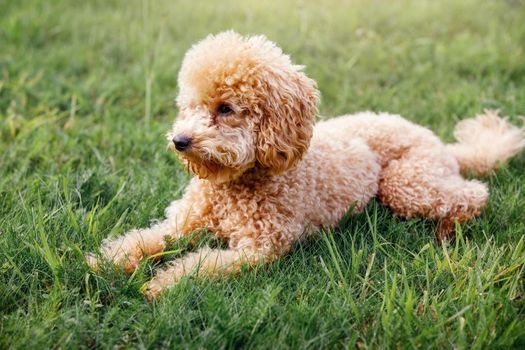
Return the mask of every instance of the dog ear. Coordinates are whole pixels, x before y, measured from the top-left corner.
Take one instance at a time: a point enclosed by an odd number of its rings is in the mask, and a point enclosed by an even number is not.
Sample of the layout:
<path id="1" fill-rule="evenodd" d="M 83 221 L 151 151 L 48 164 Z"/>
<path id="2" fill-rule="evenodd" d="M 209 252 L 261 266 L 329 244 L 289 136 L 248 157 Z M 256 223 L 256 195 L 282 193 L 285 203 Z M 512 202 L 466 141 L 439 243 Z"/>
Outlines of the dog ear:
<path id="1" fill-rule="evenodd" d="M 300 160 L 308 148 L 312 134 L 319 98 L 319 94 L 315 81 L 307 77 L 304 73 L 300 71 L 300 67 L 296 67 L 290 72 L 271 73 L 267 75 L 264 84 L 264 95 L 260 98 L 259 111 L 261 113 L 257 138 L 257 150 L 256 155 L 258 163 L 265 168 L 271 169 L 273 173 L 278 174 L 288 170 Z"/>

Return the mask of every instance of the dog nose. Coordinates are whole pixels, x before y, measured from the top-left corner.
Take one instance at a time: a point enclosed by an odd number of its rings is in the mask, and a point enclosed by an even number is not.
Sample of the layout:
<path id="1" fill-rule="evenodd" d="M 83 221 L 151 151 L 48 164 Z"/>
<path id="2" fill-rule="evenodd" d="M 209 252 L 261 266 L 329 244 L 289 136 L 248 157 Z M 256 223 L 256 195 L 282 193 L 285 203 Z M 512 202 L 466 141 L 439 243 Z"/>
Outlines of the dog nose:
<path id="1" fill-rule="evenodd" d="M 174 144 L 176 149 L 179 151 L 183 151 L 187 149 L 191 144 L 192 138 L 185 135 L 177 135 L 172 140 Z"/>

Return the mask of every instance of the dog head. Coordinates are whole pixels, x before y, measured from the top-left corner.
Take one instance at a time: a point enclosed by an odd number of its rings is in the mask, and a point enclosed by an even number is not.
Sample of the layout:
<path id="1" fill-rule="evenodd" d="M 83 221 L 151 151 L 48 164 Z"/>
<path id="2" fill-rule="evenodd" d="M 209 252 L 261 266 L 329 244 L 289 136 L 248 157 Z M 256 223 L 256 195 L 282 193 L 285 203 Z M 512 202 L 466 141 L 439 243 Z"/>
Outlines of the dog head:
<path id="1" fill-rule="evenodd" d="M 263 168 L 274 174 L 280 174 L 294 166 L 302 157 L 309 145 L 316 113 L 319 94 L 314 81 L 306 76 L 278 47 L 263 36 L 243 37 L 231 31 L 211 35 L 195 45 L 186 53 L 178 78 L 179 94 L 176 100 L 179 110 L 179 114 L 168 137 L 171 149 L 175 150 L 188 170 L 199 177 L 216 182 L 223 182 L 236 179 L 249 169 L 256 167 Z"/>

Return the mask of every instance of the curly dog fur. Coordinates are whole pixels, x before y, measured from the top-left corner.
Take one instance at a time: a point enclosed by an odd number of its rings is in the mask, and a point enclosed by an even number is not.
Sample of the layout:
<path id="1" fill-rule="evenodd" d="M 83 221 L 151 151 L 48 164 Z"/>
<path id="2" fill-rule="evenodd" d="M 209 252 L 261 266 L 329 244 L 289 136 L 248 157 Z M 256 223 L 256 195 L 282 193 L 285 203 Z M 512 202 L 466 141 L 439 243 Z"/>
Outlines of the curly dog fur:
<path id="1" fill-rule="evenodd" d="M 194 176 L 182 197 L 167 208 L 165 221 L 104 242 L 99 256 L 88 255 L 88 263 L 96 269 L 100 260 L 109 260 L 121 266 L 128 272 L 133 271 L 144 256 L 161 253 L 168 243 L 203 228 L 229 241 L 229 249 L 204 248 L 174 261 L 158 271 L 145 290 L 147 298 L 154 298 L 186 275 L 193 273 L 202 276 L 237 272 L 243 264 L 252 265 L 270 261 L 289 252 L 297 241 L 324 228 L 335 227 L 351 206 L 358 213 L 376 196 L 396 214 L 404 218 L 423 217 L 438 222 L 438 240 L 452 237 L 455 222 L 464 222 L 477 216 L 488 201 L 487 184 L 461 177 L 468 171 L 476 175 L 487 174 L 525 147 L 525 130 L 512 125 L 492 111 L 458 123 L 455 132 L 457 143 L 445 145 L 429 130 L 395 115 L 366 112 L 332 119 L 315 124 L 319 94 L 316 84 L 275 45 L 263 36 L 244 37 L 230 31 L 208 37 L 191 48 L 185 56 L 178 78 L 180 92 L 176 100 L 180 113 L 169 135 L 170 147 Z"/>

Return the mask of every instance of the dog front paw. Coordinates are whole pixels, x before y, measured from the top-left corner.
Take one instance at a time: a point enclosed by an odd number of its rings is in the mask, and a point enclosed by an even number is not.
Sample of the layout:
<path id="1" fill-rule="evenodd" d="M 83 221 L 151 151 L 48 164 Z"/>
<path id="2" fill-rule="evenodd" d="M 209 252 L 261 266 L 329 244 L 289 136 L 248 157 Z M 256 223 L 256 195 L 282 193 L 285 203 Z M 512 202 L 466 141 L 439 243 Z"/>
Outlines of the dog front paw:
<path id="1" fill-rule="evenodd" d="M 94 254 L 88 254 L 86 257 L 87 264 L 95 271 L 99 270 L 100 266 L 103 261 L 111 262 L 117 266 L 122 267 L 126 273 L 132 273 L 138 266 L 144 255 L 140 245 L 141 238 L 138 232 L 133 232 L 129 234 L 112 240 L 105 240 L 102 245 L 100 251 L 100 257 L 97 258 Z"/>
<path id="2" fill-rule="evenodd" d="M 97 272 L 100 266 L 99 259 L 98 260 L 94 253 L 89 253 L 85 255 L 85 258 L 87 265 L 93 270 Z"/>
<path id="3" fill-rule="evenodd" d="M 142 293 L 145 297 L 150 302 L 155 300 L 160 296 L 164 289 L 164 287 L 159 283 L 153 279 L 149 282 L 145 284 L 143 288 L 141 290 Z"/>
<path id="4" fill-rule="evenodd" d="M 183 270 L 180 269 L 180 265 L 173 265 L 166 268 L 158 270 L 156 275 L 147 283 L 144 286 L 141 290 L 145 297 L 150 301 L 157 299 L 164 291 L 178 283 L 182 276 Z"/>
<path id="5" fill-rule="evenodd" d="M 87 264 L 93 271 L 98 271 L 100 268 L 103 261 L 107 261 L 112 263 L 117 266 L 122 268 L 127 273 L 132 273 L 136 269 L 140 262 L 143 256 L 135 256 L 126 254 L 108 255 L 104 253 L 101 253 L 101 258 L 97 258 L 94 253 L 88 253 L 85 258 Z"/>

